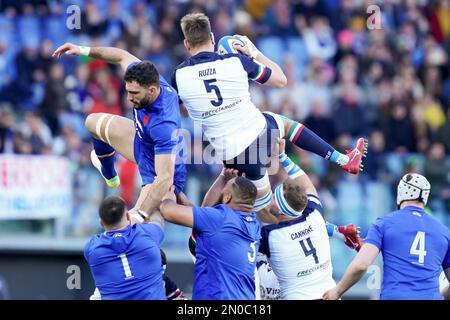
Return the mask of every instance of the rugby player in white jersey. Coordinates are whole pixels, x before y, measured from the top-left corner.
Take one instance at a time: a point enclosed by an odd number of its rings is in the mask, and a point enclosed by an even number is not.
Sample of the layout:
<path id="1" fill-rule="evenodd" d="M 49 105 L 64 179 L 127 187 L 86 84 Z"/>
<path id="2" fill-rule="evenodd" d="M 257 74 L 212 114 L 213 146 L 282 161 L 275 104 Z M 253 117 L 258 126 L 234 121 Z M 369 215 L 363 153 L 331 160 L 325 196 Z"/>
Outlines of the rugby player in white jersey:
<path id="1" fill-rule="evenodd" d="M 241 45 L 234 44 L 233 47 L 241 53 L 219 54 L 213 51 L 215 43 L 208 17 L 201 13 L 185 15 L 181 21 L 181 28 L 185 37 L 184 44 L 191 57 L 177 67 L 172 78 L 172 85 L 178 92 L 180 100 L 193 120 L 200 124 L 206 136 L 226 167 L 236 169 L 243 173 L 254 183 L 258 190 L 258 195 L 255 204 L 255 212 L 259 211 L 270 205 L 272 196 L 267 170 L 274 145 L 279 138 L 286 137 L 297 146 L 338 164 L 345 170 L 357 175 L 361 169 L 362 157 L 366 150 L 367 142 L 362 138 L 358 139 L 356 147 L 345 154 L 340 153 L 302 124 L 295 121 L 270 112 L 263 113 L 252 103 L 249 91 L 249 80 L 276 87 L 284 87 L 288 81 L 281 68 L 259 51 L 247 37 L 241 37 Z"/>
<path id="2" fill-rule="evenodd" d="M 284 144 L 283 141 L 280 145 L 279 159 L 290 176 L 285 182 L 274 189 L 274 203 L 271 207 L 271 213 L 277 216 L 279 223 L 263 226 L 261 234 L 260 252 L 266 254 L 280 285 L 282 299 L 305 300 L 321 299 L 324 292 L 335 286 L 335 282 L 332 277 L 332 268 L 330 246 L 326 223 L 323 217 L 323 208 L 315 188 L 307 175 L 295 164 L 289 158 L 284 152 Z"/>

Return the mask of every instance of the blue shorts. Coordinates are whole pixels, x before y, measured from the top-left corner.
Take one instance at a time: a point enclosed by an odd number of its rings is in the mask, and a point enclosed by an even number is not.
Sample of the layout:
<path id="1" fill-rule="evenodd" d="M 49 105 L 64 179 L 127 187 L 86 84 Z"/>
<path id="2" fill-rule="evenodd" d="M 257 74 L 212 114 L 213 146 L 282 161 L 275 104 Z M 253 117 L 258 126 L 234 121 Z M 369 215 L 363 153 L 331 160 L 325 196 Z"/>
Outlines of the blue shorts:
<path id="1" fill-rule="evenodd" d="M 135 161 L 138 166 L 139 171 L 142 181 L 142 185 L 152 184 L 155 178 L 156 174 L 154 166 L 154 156 L 155 158 L 154 150 L 142 143 L 136 133 L 134 140 L 134 153 Z M 183 191 L 186 180 L 186 172 L 185 163 L 183 157 L 179 157 L 178 154 L 175 165 L 174 178 L 175 194 L 177 195 Z"/>
<path id="2" fill-rule="evenodd" d="M 262 113 L 266 121 L 266 125 L 264 130 L 243 152 L 233 159 L 224 161 L 224 167 L 236 169 L 241 173 L 245 173 L 247 178 L 254 181 L 262 179 L 266 175 L 267 169 L 270 164 L 270 158 L 277 142 L 280 137 L 280 129 L 274 117 L 267 113 Z"/>

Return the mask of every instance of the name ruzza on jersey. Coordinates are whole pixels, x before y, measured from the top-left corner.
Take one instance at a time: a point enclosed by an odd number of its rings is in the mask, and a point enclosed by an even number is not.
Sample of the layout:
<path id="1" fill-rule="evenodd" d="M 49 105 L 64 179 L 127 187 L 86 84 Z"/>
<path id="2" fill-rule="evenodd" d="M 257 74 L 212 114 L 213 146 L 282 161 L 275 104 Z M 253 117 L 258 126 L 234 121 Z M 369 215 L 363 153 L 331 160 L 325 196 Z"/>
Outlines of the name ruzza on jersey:
<path id="1" fill-rule="evenodd" d="M 312 226 L 310 225 L 308 228 L 303 230 L 299 232 L 296 232 L 291 234 L 291 239 L 293 240 L 297 240 L 295 239 L 301 238 L 311 233 L 313 230 Z"/>
<path id="2" fill-rule="evenodd" d="M 199 77 L 202 77 L 211 75 L 215 75 L 216 73 L 216 72 L 215 68 L 207 68 L 209 69 L 201 70 L 199 72 Z"/>

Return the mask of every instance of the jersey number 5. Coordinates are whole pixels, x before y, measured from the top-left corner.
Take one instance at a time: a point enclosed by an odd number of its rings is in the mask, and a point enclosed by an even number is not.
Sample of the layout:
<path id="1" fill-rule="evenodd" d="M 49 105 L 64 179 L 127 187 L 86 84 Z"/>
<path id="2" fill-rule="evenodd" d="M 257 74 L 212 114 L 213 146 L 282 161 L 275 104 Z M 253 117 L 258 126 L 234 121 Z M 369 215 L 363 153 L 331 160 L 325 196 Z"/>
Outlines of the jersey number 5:
<path id="1" fill-rule="evenodd" d="M 204 80 L 205 87 L 208 93 L 215 91 L 216 97 L 217 95 L 217 100 L 210 100 L 211 104 L 216 107 L 220 106 L 223 102 L 223 99 L 220 91 L 217 85 L 213 84 L 213 83 L 217 81 L 216 79 L 207 79 L 209 80 Z"/>
<path id="2" fill-rule="evenodd" d="M 255 262 L 257 253 L 256 250 L 256 241 L 251 243 L 250 242 L 250 246 L 251 252 L 248 252 L 248 261 L 251 263 Z"/>
<path id="3" fill-rule="evenodd" d="M 425 232 L 421 231 L 417 232 L 417 233 L 413 242 L 410 249 L 410 254 L 413 255 L 418 255 L 419 259 L 418 258 L 418 263 L 423 264 L 427 252 L 425 250 Z"/>

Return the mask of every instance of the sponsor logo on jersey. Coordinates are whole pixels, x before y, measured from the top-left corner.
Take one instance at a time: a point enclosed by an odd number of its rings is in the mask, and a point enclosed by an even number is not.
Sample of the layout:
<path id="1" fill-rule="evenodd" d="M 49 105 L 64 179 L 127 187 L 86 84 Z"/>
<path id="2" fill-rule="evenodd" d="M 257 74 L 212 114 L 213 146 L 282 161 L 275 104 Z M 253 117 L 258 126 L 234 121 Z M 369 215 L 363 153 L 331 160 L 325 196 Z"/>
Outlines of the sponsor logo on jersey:
<path id="1" fill-rule="evenodd" d="M 263 300 L 279 300 L 281 296 L 281 290 L 280 288 L 276 288 L 266 287 L 265 290 L 262 286 L 261 288 L 261 298 L 263 298 Z"/>
<path id="2" fill-rule="evenodd" d="M 202 113 L 202 118 L 205 119 L 209 118 L 216 115 L 220 113 L 236 106 L 243 101 L 241 99 L 237 101 L 229 105 L 228 105 L 210 110 L 207 111 Z"/>
<path id="3" fill-rule="evenodd" d="M 327 261 L 321 264 L 317 265 L 312 268 L 300 271 L 297 273 L 297 277 L 301 277 L 310 275 L 316 271 L 328 268 L 330 264 L 330 260 L 327 260 Z"/>

